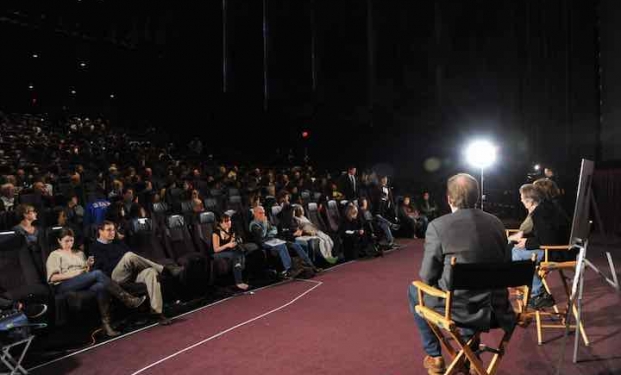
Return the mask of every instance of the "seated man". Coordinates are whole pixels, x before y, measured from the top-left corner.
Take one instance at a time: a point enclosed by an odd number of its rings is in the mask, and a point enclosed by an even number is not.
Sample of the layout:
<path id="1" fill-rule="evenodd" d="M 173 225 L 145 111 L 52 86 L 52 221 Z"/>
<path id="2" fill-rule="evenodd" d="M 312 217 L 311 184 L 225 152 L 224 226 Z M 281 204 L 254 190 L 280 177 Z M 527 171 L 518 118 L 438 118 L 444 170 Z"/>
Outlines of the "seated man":
<path id="1" fill-rule="evenodd" d="M 529 233 L 519 232 L 509 237 L 509 241 L 515 245 L 512 250 L 512 260 L 519 260 L 530 259 L 533 253 L 537 255 L 538 263 L 542 260 L 544 252 L 539 248 L 543 245 L 567 245 L 569 240 L 569 220 L 563 211 L 549 199 L 544 199 L 545 195 L 534 184 L 526 184 L 520 187 L 521 200 L 532 221 L 532 228 Z M 546 291 L 537 272 L 534 277 L 529 305 L 533 308 L 538 309 L 555 306 L 555 302 L 552 296 Z M 571 252 L 551 252 L 550 261 L 564 261 L 558 256 L 572 256 Z"/>
<path id="2" fill-rule="evenodd" d="M 452 213 L 438 218 L 429 224 L 426 234 L 424 255 L 420 271 L 421 281 L 427 284 L 443 290 L 447 290 L 451 258 L 456 257 L 458 263 L 495 262 L 511 262 L 511 252 L 507 249 L 504 227 L 500 220 L 494 216 L 474 208 L 479 196 L 478 182 L 469 174 L 459 174 L 449 178 L 447 186 L 447 197 Z M 506 289 L 477 291 L 459 290 L 454 293 L 452 314 L 455 321 L 473 328 L 461 329 L 464 340 L 468 341 L 476 331 L 483 332 L 489 330 L 492 324 L 492 316 L 499 325 L 508 330 L 514 325 L 515 317 Z M 424 349 L 427 355 L 423 363 L 429 374 L 442 374 L 445 370 L 445 363 L 442 357 L 440 343 L 425 319 L 415 313 L 415 307 L 418 303 L 418 289 L 411 284 L 408 291 L 410 307 L 421 336 Z M 426 305 L 444 313 L 444 301 L 434 297 L 425 296 Z M 473 342 L 472 347 L 479 344 Z"/>
<path id="3" fill-rule="evenodd" d="M 170 320 L 163 315 L 163 303 L 160 280 L 158 276 L 164 272 L 174 277 L 179 276 L 183 270 L 183 267 L 173 266 L 164 266 L 151 261 L 140 256 L 134 253 L 121 241 L 115 241 L 116 231 L 115 224 L 109 221 L 105 221 L 98 225 L 98 240 L 91 245 L 91 253 L 95 259 L 94 269 L 100 269 L 113 280 L 120 284 L 131 281 L 146 284 L 151 306 L 152 312 L 156 314 L 160 324 L 165 325 L 170 324 Z"/>
<path id="4" fill-rule="evenodd" d="M 256 206 L 253 210 L 254 220 L 249 224 L 249 229 L 255 243 L 265 249 L 277 252 L 281 260 L 284 269 L 280 275 L 284 278 L 295 277 L 299 272 L 295 273 L 292 267 L 292 263 L 288 248 L 291 247 L 306 264 L 316 270 L 316 268 L 302 247 L 298 243 L 284 242 L 273 245 L 269 244 L 270 240 L 275 239 L 278 233 L 277 228 L 273 227 L 265 215 L 265 209 L 261 206 Z"/>

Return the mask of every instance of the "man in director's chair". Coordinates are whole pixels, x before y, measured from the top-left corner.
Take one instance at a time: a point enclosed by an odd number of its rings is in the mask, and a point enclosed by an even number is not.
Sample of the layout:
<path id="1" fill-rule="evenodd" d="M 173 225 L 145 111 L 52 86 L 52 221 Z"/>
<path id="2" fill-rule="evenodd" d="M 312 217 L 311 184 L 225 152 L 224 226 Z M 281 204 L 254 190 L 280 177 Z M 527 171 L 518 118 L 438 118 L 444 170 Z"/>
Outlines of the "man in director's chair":
<path id="1" fill-rule="evenodd" d="M 524 287 L 523 298 L 528 298 L 535 266 L 534 260 L 512 262 L 511 251 L 507 247 L 505 228 L 498 218 L 475 208 L 479 193 L 478 184 L 475 178 L 467 174 L 459 174 L 449 178 L 447 186 L 447 197 L 452 213 L 438 218 L 429 224 L 426 234 L 424 255 L 420 272 L 421 281 L 415 281 L 409 287 L 408 293 L 411 311 L 421 336 L 423 348 L 427 354 L 423 363 L 429 374 L 494 374 L 512 333 L 519 320 L 509 299 L 507 287 Z M 490 348 L 480 344 L 479 334 L 500 327 L 505 333 L 498 348 Z M 478 355 L 481 349 L 493 352 L 494 356 L 488 367 L 484 367 Z M 442 347 L 453 360 L 447 366 L 442 356 Z M 523 310 L 527 300 L 518 304 Z"/>

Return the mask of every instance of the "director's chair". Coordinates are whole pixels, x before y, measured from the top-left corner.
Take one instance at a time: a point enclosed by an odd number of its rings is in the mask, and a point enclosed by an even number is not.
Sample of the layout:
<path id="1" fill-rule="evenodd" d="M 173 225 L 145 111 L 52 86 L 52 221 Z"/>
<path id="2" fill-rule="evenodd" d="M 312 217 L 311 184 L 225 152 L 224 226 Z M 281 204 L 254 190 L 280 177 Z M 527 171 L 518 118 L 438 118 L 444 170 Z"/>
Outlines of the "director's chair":
<path id="1" fill-rule="evenodd" d="M 566 329 L 566 324 L 565 317 L 569 315 L 567 313 L 569 308 L 571 292 L 571 288 L 568 282 L 568 278 L 565 274 L 566 271 L 576 271 L 576 260 L 556 261 L 550 261 L 550 252 L 568 252 L 572 250 L 572 245 L 544 245 L 540 247 L 544 252 L 544 257 L 538 268 L 538 273 L 541 278 L 544 287 L 549 294 L 552 294 L 550 288 L 546 279 L 550 272 L 557 271 L 561 280 L 567 301 L 563 307 L 559 308 L 558 303 L 553 306 L 553 311 L 539 310 L 534 311 L 536 323 L 538 344 L 543 345 L 543 329 L 549 328 L 554 329 Z M 572 305 L 572 312 L 577 323 L 569 326 L 570 329 L 578 329 L 585 345 L 589 346 L 590 342 L 588 338 L 582 322 L 578 320 L 578 315 L 576 307 Z M 542 318 L 549 318 L 553 321 L 547 322 L 542 322 Z"/>
<path id="2" fill-rule="evenodd" d="M 470 362 L 470 369 L 480 375 L 491 375 L 495 374 L 503 357 L 516 325 L 524 325 L 528 323 L 526 309 L 530 292 L 530 287 L 535 270 L 535 256 L 530 260 L 499 263 L 483 263 L 457 264 L 455 256 L 451 260 L 450 276 L 451 284 L 449 290 L 445 291 L 426 284 L 420 281 L 414 281 L 413 285 L 417 287 L 419 303 L 415 308 L 416 313 L 425 319 L 434 333 L 438 338 L 444 350 L 452 359 L 446 370 L 445 375 L 453 374 L 464 369 L 466 360 Z M 511 329 L 505 332 L 496 349 L 481 344 L 476 354 L 470 345 L 479 341 L 481 332 L 477 332 L 467 343 L 463 340 L 460 333 L 460 328 L 472 328 L 452 320 L 452 311 L 453 293 L 457 290 L 490 290 L 504 288 L 514 288 L 521 289 L 522 300 L 513 306 L 517 314 L 515 323 Z M 424 294 L 445 299 L 444 314 L 424 305 Z M 486 369 L 477 354 L 483 351 L 494 353 Z M 500 328 L 496 322 L 492 321 L 492 329 Z M 451 344 L 451 338 L 456 347 Z"/>

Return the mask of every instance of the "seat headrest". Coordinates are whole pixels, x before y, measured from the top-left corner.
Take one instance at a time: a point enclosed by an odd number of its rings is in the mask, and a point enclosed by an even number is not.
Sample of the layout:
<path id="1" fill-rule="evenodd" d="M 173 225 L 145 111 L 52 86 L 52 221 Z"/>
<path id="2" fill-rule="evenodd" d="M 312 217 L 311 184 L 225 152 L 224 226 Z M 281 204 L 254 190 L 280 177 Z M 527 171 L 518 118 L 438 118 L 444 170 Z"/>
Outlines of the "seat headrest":
<path id="1" fill-rule="evenodd" d="M 337 208 L 337 202 L 335 200 L 331 200 L 327 202 L 328 206 L 328 208 Z"/>
<path id="2" fill-rule="evenodd" d="M 191 212 L 193 209 L 192 205 L 192 201 L 182 201 L 181 204 L 181 208 L 182 212 Z"/>
<path id="3" fill-rule="evenodd" d="M 204 201 L 204 206 L 207 207 L 216 207 L 217 205 L 217 200 L 213 198 L 206 198 Z"/>
<path id="4" fill-rule="evenodd" d="M 348 205 L 349 201 L 345 200 L 341 200 L 340 203 L 343 207 L 344 206 Z"/>
<path id="5" fill-rule="evenodd" d="M 215 214 L 212 212 L 203 212 L 199 214 L 199 222 L 200 224 L 215 223 Z"/>
<path id="6" fill-rule="evenodd" d="M 308 204 L 308 211 L 317 211 L 318 209 L 318 204 L 313 202 Z"/>
<path id="7" fill-rule="evenodd" d="M 166 223 L 168 228 L 172 229 L 175 228 L 180 228 L 186 225 L 183 216 L 181 215 L 172 215 L 167 218 L 167 219 Z"/>
<path id="8" fill-rule="evenodd" d="M 210 191 L 210 195 L 213 196 L 219 196 L 221 195 L 221 191 L 217 189 L 211 189 Z"/>
<path id="9" fill-rule="evenodd" d="M 156 213 L 162 213 L 167 211 L 168 209 L 168 205 L 165 203 L 163 202 L 153 203 L 153 211 Z"/>
<path id="10" fill-rule="evenodd" d="M 278 215 L 282 210 L 282 206 L 274 205 L 276 206 L 272 206 L 271 209 L 273 215 Z"/>
<path id="11" fill-rule="evenodd" d="M 304 199 L 309 199 L 310 197 L 310 192 L 306 190 L 301 192 L 301 197 Z"/>
<path id="12" fill-rule="evenodd" d="M 147 218 L 134 218 L 132 222 L 133 231 L 136 233 L 142 233 L 151 231 L 152 227 L 152 224 L 151 219 Z"/>
<path id="13" fill-rule="evenodd" d="M 230 196 L 229 198 L 229 202 L 233 204 L 241 203 L 242 201 L 241 196 L 236 195 L 234 196 Z"/>

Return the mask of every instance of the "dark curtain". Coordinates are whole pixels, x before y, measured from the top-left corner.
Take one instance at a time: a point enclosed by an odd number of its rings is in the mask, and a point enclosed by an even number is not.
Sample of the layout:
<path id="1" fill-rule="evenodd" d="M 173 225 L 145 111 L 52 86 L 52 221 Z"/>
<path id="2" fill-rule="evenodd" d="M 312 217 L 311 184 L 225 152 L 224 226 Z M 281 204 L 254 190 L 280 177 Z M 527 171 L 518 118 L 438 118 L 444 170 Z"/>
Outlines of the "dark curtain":
<path id="1" fill-rule="evenodd" d="M 600 170 L 595 172 L 593 178 L 593 188 L 596 202 L 602 218 L 603 224 L 607 234 L 621 234 L 621 169 L 612 169 L 610 170 Z"/>

